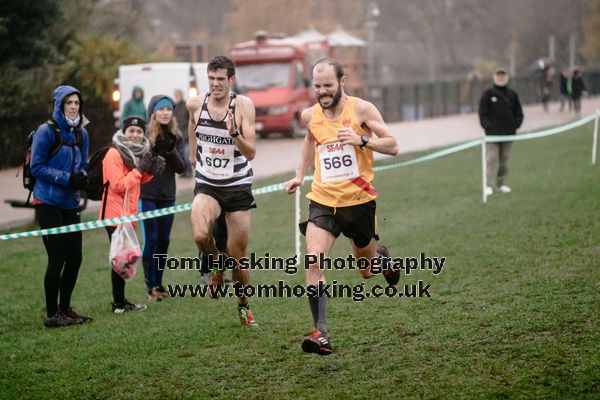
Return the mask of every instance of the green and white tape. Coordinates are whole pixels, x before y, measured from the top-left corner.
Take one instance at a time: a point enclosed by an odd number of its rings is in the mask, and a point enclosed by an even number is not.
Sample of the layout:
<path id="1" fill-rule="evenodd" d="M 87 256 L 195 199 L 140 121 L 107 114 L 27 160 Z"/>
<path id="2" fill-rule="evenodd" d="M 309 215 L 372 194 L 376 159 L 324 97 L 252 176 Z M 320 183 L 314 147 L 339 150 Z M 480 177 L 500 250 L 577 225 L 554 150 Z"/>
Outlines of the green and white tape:
<path id="1" fill-rule="evenodd" d="M 403 167 L 439 158 L 481 145 L 482 142 L 498 142 L 528 140 L 561 133 L 583 125 L 599 117 L 597 113 L 562 126 L 541 131 L 518 135 L 502 135 L 486 136 L 476 139 L 406 161 L 374 167 L 374 171 L 381 171 Z M 125 222 L 139 221 L 177 213 L 191 210 L 193 203 L 188 203 L 126 216 L 93 221 L 53 228 L 8 234 L 0 235 L 0 241 L 13 239 L 34 237 L 84 231 L 114 225 Z M 267 194 L 284 190 L 284 183 L 278 183 L 251 190 L 254 195 Z M 313 176 L 305 176 L 304 182 L 313 181 Z"/>

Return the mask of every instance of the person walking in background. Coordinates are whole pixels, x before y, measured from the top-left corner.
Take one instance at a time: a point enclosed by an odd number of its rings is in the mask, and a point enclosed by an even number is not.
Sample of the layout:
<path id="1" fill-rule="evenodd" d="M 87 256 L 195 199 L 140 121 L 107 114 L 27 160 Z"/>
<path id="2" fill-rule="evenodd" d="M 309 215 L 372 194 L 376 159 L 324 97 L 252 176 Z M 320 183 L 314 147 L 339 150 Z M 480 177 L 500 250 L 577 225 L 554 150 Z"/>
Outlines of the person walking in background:
<path id="1" fill-rule="evenodd" d="M 144 212 L 174 206 L 176 198 L 176 185 L 175 174 L 184 172 L 186 165 L 182 136 L 179 132 L 173 117 L 175 104 L 171 97 L 164 95 L 158 95 L 151 98 L 147 111 L 149 124 L 146 132 L 149 143 L 153 152 L 165 159 L 165 167 L 162 173 L 155 175 L 153 180 L 141 186 L 141 210 Z M 155 258 L 154 254 L 167 254 L 174 215 L 171 214 L 151 219 L 147 219 L 142 222 L 143 234 L 143 249 L 142 262 L 147 290 L 150 300 L 159 301 L 168 297 L 168 293 L 162 282 L 165 258 Z"/>
<path id="2" fill-rule="evenodd" d="M 284 183 L 285 190 L 291 194 L 302 184 L 307 171 L 313 164 L 315 171 L 310 193 L 306 196 L 310 199 L 308 220 L 300 224 L 300 229 L 306 238 L 306 254 L 318 257 L 327 257 L 337 237 L 342 233 L 349 238 L 353 253 L 356 258 L 389 260 L 389 252 L 385 247 L 377 244 L 378 237 L 376 225 L 376 200 L 378 193 L 371 184 L 374 178 L 373 163 L 373 152 L 395 156 L 398 152 L 398 145 L 376 107 L 371 103 L 355 97 L 348 96 L 344 91 L 346 80 L 342 66 L 338 61 L 326 58 L 314 63 L 312 75 L 318 103 L 302 112 L 301 117 L 308 128 L 303 147 L 300 162 L 294 178 Z M 309 305 L 313 319 L 313 329 L 302 341 L 302 351 L 321 355 L 329 355 L 333 352 L 328 335 L 327 310 L 327 295 L 320 292 L 326 283 L 324 266 L 317 261 L 306 265 L 306 284 L 315 295 L 309 296 Z M 383 275 L 389 286 L 399 282 L 400 271 L 392 269 L 384 260 Z M 375 276 L 370 264 L 360 270 L 362 277 L 366 279 Z"/>
<path id="3" fill-rule="evenodd" d="M 540 99 L 543 106 L 544 111 L 548 112 L 549 108 L 549 102 L 551 98 L 552 88 L 555 70 L 553 66 L 550 66 L 540 71 Z"/>
<path id="4" fill-rule="evenodd" d="M 113 136 L 112 142 L 114 147 L 108 150 L 103 161 L 103 170 L 104 184 L 108 183 L 108 188 L 103 195 L 101 208 L 99 214 L 99 219 L 120 217 L 137 213 L 141 184 L 150 181 L 154 175 L 159 175 L 164 168 L 165 161 L 159 156 L 151 153 L 149 140 L 144 136 L 145 122 L 142 117 L 135 116 L 125 119 L 122 130 L 117 131 Z M 147 308 L 145 304 L 135 304 L 128 301 L 125 297 L 125 280 L 115 271 L 111 270 L 112 293 L 113 297 L 112 311 L 116 314 L 121 314 L 131 311 L 142 311 Z M 110 241 L 117 226 L 107 226 L 106 230 Z"/>
<path id="5" fill-rule="evenodd" d="M 126 119 L 131 116 L 139 116 L 144 118 L 146 114 L 146 108 L 144 102 L 144 93 L 141 87 L 137 85 L 133 87 L 132 92 L 131 99 L 125 103 L 123 113 L 121 117 L 121 124 Z"/>
<path id="6" fill-rule="evenodd" d="M 189 147 L 188 126 L 189 114 L 187 110 L 186 103 L 183 97 L 183 93 L 181 89 L 174 89 L 174 99 L 175 103 L 174 110 L 174 115 L 177 125 L 178 134 L 183 138 L 183 147 L 186 155 L 185 160 L 186 164 L 185 169 L 182 175 L 183 177 L 190 178 L 193 176 L 192 167 L 188 160 L 187 154 L 189 154 Z"/>
<path id="7" fill-rule="evenodd" d="M 486 135 L 514 135 L 523 122 L 523 113 L 521 104 L 517 93 L 508 87 L 509 77 L 507 70 L 499 67 L 495 72 L 493 78 L 493 86 L 485 91 L 481 96 L 479 108 L 479 118 Z M 511 188 L 505 184 L 512 145 L 511 140 L 506 142 L 486 143 L 486 163 L 487 173 L 486 177 L 487 185 L 485 190 L 487 195 L 492 195 L 495 187 L 504 193 L 511 192 Z"/>
<path id="8" fill-rule="evenodd" d="M 45 229 L 80 223 L 79 205 L 80 199 L 79 191 L 85 188 L 88 182 L 86 170 L 87 166 L 89 139 L 88 132 L 84 127 L 87 122 L 83 114 L 82 98 L 79 90 L 71 86 L 58 86 L 53 93 L 54 109 L 52 115 L 52 120 L 39 126 L 33 136 L 30 166 L 32 176 L 36 179 L 33 191 L 33 202 L 40 228 Z M 82 232 L 72 232 L 55 235 L 43 235 L 43 241 L 48 260 L 44 281 L 46 312 L 44 323 L 46 327 L 58 327 L 78 324 L 91 321 L 91 317 L 79 313 L 70 304 L 82 260 Z"/>
<path id="9" fill-rule="evenodd" d="M 577 68 L 573 70 L 570 87 L 571 89 L 571 96 L 573 103 L 574 110 L 578 115 L 581 114 L 581 99 L 583 95 L 586 90 L 584 82 L 582 77 L 582 73 L 580 69 Z"/>
<path id="10" fill-rule="evenodd" d="M 571 112 L 573 106 L 572 99 L 570 93 L 568 89 L 568 83 L 570 76 L 568 69 L 565 69 L 561 71 L 559 79 L 560 103 L 560 112 L 564 112 L 565 103 L 569 104 L 568 105 L 568 111 Z"/>

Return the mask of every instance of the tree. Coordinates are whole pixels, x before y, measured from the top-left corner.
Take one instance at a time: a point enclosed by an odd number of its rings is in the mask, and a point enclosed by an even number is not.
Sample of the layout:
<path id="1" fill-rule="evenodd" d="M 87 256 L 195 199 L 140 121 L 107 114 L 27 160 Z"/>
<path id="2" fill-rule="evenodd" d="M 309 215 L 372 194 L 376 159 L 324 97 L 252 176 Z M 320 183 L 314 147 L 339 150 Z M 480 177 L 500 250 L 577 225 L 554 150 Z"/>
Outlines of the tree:
<path id="1" fill-rule="evenodd" d="M 589 7 L 590 11 L 586 20 L 584 23 L 584 41 L 583 52 L 589 59 L 600 63 L 600 0 L 589 0 Z"/>
<path id="2" fill-rule="evenodd" d="M 2 91 L 0 98 L 0 151 L 4 156 L 0 162 L 1 166 L 16 165 L 22 161 L 24 143 L 27 133 L 46 120 L 52 111 L 51 92 L 59 84 L 69 84 L 79 88 L 83 95 L 86 115 L 94 122 L 93 128 L 106 135 L 114 131 L 110 98 L 113 80 L 116 76 L 118 64 L 137 62 L 148 59 L 148 55 L 131 44 L 126 38 L 134 33 L 133 28 L 119 31 L 120 37 L 96 34 L 95 29 L 101 29 L 105 26 L 118 27 L 107 15 L 94 21 L 98 28 L 88 23 L 95 9 L 111 6 L 112 1 L 80 0 L 24 0 L 12 2 L 3 2 L 0 6 L 0 84 Z M 113 6 L 137 6 L 141 8 L 140 0 L 117 0 Z M 92 142 L 102 140 L 102 135 L 93 135 Z M 113 18 L 122 19 L 124 14 L 113 14 Z M 131 27 L 130 22 L 120 22 Z"/>
<path id="3" fill-rule="evenodd" d="M 53 26 L 62 14 L 55 1 L 49 0 L 23 0 L 21 1 L 5 1 L 0 4 L 0 55 L 0 67 L 4 68 L 8 65 L 20 69 L 25 69 L 35 67 L 43 61 L 56 53 L 56 44 Z"/>

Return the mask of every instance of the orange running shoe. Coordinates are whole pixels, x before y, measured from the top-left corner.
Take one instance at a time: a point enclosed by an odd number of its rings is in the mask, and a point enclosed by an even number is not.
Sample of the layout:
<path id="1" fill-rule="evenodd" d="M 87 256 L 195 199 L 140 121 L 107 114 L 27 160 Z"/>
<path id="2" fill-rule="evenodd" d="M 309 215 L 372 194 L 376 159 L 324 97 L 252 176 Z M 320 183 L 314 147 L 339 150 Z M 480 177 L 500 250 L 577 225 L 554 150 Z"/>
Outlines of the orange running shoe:
<path id="1" fill-rule="evenodd" d="M 242 306 L 238 306 L 238 313 L 240 321 L 242 326 L 245 327 L 255 328 L 259 326 L 259 325 L 255 320 L 253 314 L 253 312 L 248 308 Z"/>
<path id="2" fill-rule="evenodd" d="M 304 338 L 302 344 L 302 351 L 309 353 L 315 353 L 319 355 L 329 355 L 333 353 L 330 340 L 317 329 L 313 328 L 309 335 Z"/>
<path id="3" fill-rule="evenodd" d="M 220 290 L 224 283 L 223 280 L 223 273 L 224 271 L 216 267 L 211 270 L 211 278 L 209 286 L 209 293 L 211 298 L 216 299 L 221 296 L 221 290 Z"/>

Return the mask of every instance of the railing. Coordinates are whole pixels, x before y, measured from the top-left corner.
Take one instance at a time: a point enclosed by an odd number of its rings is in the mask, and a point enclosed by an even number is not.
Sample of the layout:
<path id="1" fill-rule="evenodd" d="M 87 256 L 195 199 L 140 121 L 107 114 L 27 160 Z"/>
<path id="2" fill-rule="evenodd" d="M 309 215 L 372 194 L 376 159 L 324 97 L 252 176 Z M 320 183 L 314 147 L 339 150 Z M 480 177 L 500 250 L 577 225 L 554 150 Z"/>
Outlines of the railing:
<path id="1" fill-rule="evenodd" d="M 473 79 L 471 80 L 400 84 L 380 87 L 378 91 L 379 97 L 373 100 L 380 110 L 384 118 L 388 122 L 411 120 L 417 120 L 426 118 L 472 112 L 477 112 L 480 96 L 485 89 L 491 85 L 491 80 L 485 81 Z M 511 79 L 509 84 L 519 95 L 522 104 L 540 103 L 540 78 L 533 77 L 519 77 Z M 587 91 L 590 95 L 600 94 L 600 71 L 585 71 L 584 80 Z M 559 100 L 559 78 L 557 73 L 552 87 L 551 100 Z"/>

